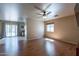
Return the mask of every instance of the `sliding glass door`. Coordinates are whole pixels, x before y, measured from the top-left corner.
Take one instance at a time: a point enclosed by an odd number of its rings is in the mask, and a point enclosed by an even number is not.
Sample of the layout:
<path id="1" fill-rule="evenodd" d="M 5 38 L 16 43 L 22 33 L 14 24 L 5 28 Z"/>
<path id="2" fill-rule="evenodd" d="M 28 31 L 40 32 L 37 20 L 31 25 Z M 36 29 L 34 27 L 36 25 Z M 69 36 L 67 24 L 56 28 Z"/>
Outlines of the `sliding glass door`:
<path id="1" fill-rule="evenodd" d="M 13 24 L 7 24 L 5 25 L 6 37 L 11 36 L 17 36 L 17 25 Z"/>

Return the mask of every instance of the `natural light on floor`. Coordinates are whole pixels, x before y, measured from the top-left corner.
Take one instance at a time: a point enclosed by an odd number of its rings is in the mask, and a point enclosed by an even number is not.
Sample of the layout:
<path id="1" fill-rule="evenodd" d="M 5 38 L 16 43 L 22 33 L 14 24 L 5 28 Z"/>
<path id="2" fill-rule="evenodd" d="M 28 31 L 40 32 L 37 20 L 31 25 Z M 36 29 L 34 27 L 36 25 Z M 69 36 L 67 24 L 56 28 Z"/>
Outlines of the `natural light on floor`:
<path id="1" fill-rule="evenodd" d="M 49 41 L 54 42 L 54 40 L 49 38 L 45 38 L 45 40 Z"/>

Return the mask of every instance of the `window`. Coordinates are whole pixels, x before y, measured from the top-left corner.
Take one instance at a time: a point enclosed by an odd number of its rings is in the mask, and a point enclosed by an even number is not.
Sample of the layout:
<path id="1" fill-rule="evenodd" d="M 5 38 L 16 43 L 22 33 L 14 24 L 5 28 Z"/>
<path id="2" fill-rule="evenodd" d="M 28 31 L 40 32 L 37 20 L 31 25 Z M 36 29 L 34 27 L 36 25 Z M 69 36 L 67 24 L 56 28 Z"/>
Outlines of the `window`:
<path id="1" fill-rule="evenodd" d="M 47 24 L 47 26 L 46 31 L 49 32 L 54 32 L 54 24 Z"/>
<path id="2" fill-rule="evenodd" d="M 10 24 L 6 24 L 5 26 L 6 36 L 17 36 L 17 25 Z"/>

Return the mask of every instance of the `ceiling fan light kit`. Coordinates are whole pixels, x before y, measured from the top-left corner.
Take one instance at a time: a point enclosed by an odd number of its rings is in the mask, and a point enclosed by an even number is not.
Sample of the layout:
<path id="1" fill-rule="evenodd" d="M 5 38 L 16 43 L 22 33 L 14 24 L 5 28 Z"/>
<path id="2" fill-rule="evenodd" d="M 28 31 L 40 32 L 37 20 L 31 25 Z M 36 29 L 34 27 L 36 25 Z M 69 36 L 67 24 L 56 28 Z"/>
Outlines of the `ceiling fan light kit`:
<path id="1" fill-rule="evenodd" d="M 45 18 L 48 18 L 45 16 L 49 16 L 47 15 L 51 14 L 51 11 L 45 11 L 53 4 L 49 4 L 45 9 L 42 9 L 36 6 L 34 6 L 35 8 L 36 9 L 41 11 L 42 12 L 37 15 L 42 15 L 44 19 Z"/>
<path id="2" fill-rule="evenodd" d="M 44 16 L 42 17 L 45 19 L 48 17 Z"/>

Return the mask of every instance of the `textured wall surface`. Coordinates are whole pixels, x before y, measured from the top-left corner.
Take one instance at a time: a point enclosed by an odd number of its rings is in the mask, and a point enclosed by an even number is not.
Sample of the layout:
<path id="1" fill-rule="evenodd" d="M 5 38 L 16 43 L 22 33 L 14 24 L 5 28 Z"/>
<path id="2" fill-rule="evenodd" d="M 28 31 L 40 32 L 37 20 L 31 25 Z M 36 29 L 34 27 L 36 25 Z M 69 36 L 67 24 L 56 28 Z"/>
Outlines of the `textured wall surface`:
<path id="1" fill-rule="evenodd" d="M 38 39 L 43 37 L 44 31 L 44 22 L 37 19 L 28 19 L 27 22 L 27 38 L 31 40 L 34 39 Z"/>
<path id="2" fill-rule="evenodd" d="M 48 21 L 44 22 L 47 23 L 54 23 L 55 25 L 54 29 L 55 27 L 54 31 L 55 30 L 53 33 L 49 32 L 46 32 L 45 30 L 45 35 L 51 38 L 53 38 L 67 42 L 77 44 L 79 41 L 79 27 L 77 25 L 76 19 L 74 15 L 70 16 L 69 16 L 61 18 Z"/>

